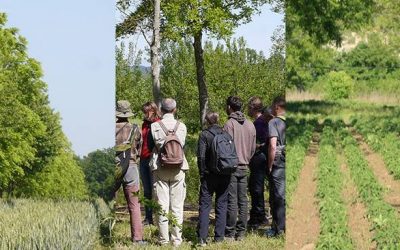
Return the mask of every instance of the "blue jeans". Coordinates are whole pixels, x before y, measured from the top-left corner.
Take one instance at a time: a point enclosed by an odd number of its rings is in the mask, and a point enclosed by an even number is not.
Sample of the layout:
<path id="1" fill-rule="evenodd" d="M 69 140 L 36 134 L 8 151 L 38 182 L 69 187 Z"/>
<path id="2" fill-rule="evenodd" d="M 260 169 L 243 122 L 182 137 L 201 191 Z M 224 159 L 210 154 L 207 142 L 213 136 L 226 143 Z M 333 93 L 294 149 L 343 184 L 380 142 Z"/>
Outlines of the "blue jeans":
<path id="1" fill-rule="evenodd" d="M 152 191 L 153 185 L 152 174 L 149 166 L 150 158 L 146 159 L 141 159 L 140 164 L 140 176 L 142 183 L 143 187 L 144 195 L 145 198 L 151 200 L 152 198 Z M 145 220 L 149 221 L 151 224 L 153 221 L 152 215 L 152 211 L 151 207 L 146 206 L 145 209 Z"/>

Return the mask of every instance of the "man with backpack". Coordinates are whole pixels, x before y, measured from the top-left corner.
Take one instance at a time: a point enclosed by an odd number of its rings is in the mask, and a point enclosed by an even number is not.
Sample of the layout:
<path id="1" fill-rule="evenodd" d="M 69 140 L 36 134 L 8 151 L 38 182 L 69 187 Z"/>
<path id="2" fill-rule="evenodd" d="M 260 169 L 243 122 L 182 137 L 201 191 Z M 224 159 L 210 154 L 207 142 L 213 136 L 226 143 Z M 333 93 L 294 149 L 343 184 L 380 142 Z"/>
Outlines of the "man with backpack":
<path id="1" fill-rule="evenodd" d="M 163 115 L 161 120 L 151 124 L 151 132 L 155 145 L 150 165 L 153 177 L 153 185 L 154 197 L 161 209 L 158 213 L 158 219 L 157 223 L 159 228 L 160 238 L 159 243 L 162 245 L 170 243 L 169 228 L 169 220 L 166 215 L 170 212 L 174 218 L 171 233 L 172 242 L 174 246 L 179 246 L 182 242 L 183 207 L 186 194 L 185 173 L 189 168 L 188 163 L 185 157 L 183 150 L 187 133 L 186 125 L 173 118 L 176 111 L 176 100 L 169 98 L 162 100 L 161 109 Z"/>
<path id="2" fill-rule="evenodd" d="M 274 99 L 272 106 L 272 113 L 275 117 L 269 121 L 268 134 L 269 145 L 268 146 L 268 163 L 267 167 L 269 174 L 269 185 L 271 190 L 270 195 L 272 196 L 270 200 L 273 220 L 271 228 L 267 230 L 266 234 L 270 237 L 278 236 L 284 234 L 285 230 L 285 188 L 285 143 L 286 145 L 285 136 L 286 129 L 285 118 L 286 104 L 285 99 L 281 97 L 278 97 Z"/>
<path id="3" fill-rule="evenodd" d="M 138 196 L 133 194 L 139 192 L 139 175 L 138 166 L 141 144 L 141 135 L 138 126 L 129 122 L 128 118 L 133 116 L 129 101 L 122 100 L 117 102 L 116 119 L 117 117 L 116 126 L 116 133 L 115 137 L 116 143 L 116 148 L 115 146 L 117 164 L 115 180 L 114 193 L 116 193 L 122 184 L 130 215 L 131 235 L 131 241 L 140 245 L 147 244 L 143 239 L 143 230 L 141 218 L 140 204 Z"/>
<path id="4" fill-rule="evenodd" d="M 238 157 L 238 166 L 236 171 L 232 174 L 229 187 L 228 196 L 228 204 L 227 223 L 225 233 L 225 238 L 231 240 L 242 240 L 245 235 L 247 224 L 248 203 L 247 192 L 247 176 L 249 169 L 250 160 L 254 154 L 256 149 L 256 131 L 254 125 L 246 119 L 244 114 L 241 112 L 242 106 L 242 102 L 240 98 L 236 96 L 231 96 L 227 98 L 226 106 L 227 114 L 229 115 L 229 119 L 224 126 L 224 130 L 232 136 Z"/>
<path id="5" fill-rule="evenodd" d="M 218 113 L 212 112 L 206 113 L 206 123 L 208 128 L 203 130 L 199 136 L 197 156 L 197 161 L 199 170 L 200 180 L 199 207 L 199 219 L 197 229 L 200 246 L 205 246 L 208 235 L 209 227 L 209 216 L 212 205 L 212 198 L 214 193 L 216 194 L 215 203 L 215 220 L 214 241 L 219 242 L 224 240 L 228 199 L 228 190 L 231 174 L 236 170 L 238 162 L 237 156 L 234 144 L 231 136 L 221 128 L 218 124 L 219 117 Z"/>

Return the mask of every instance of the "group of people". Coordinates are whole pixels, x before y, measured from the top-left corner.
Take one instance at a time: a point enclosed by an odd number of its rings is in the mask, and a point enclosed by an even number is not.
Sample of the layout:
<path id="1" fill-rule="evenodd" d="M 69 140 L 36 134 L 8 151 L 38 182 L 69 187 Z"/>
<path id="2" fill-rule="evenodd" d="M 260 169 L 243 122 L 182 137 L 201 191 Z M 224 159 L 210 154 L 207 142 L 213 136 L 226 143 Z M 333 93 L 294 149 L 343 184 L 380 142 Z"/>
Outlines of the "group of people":
<path id="1" fill-rule="evenodd" d="M 215 192 L 215 228 L 214 242 L 242 240 L 248 228 L 256 229 L 263 224 L 268 224 L 264 198 L 265 180 L 267 176 L 269 191 L 269 201 L 272 217 L 271 228 L 266 231 L 266 235 L 270 237 L 280 236 L 285 230 L 285 99 L 279 97 L 275 99 L 270 107 L 264 107 L 260 97 L 252 97 L 248 104 L 248 115 L 253 118 L 254 122 L 249 121 L 242 111 L 244 104 L 238 96 L 229 96 L 226 102 L 226 111 L 229 117 L 224 126 L 219 126 L 219 114 L 215 112 L 208 112 L 205 117 L 206 128 L 200 133 L 197 151 L 197 160 L 200 178 L 198 234 L 199 243 L 202 247 L 207 244 L 209 228 L 209 217 L 212 205 L 212 200 Z M 141 129 L 136 125 L 129 122 L 128 118 L 133 116 L 129 102 L 125 101 L 117 101 L 116 124 L 116 158 L 120 174 L 116 180 L 115 193 L 122 185 L 127 202 L 130 215 L 132 241 L 138 244 L 147 244 L 143 239 L 143 224 L 153 224 L 153 212 L 151 206 L 145 206 L 145 218 L 142 223 L 138 191 L 141 178 L 145 199 L 156 201 L 158 209 L 155 222 L 159 229 L 159 243 L 163 245 L 171 242 L 175 246 L 182 244 L 182 229 L 184 202 L 186 195 L 185 174 L 189 167 L 183 150 L 187 133 L 185 124 L 175 119 L 176 101 L 170 98 L 162 100 L 160 110 L 155 103 L 150 102 L 143 104 L 144 121 Z M 250 217 L 248 220 L 248 191 L 251 197 Z M 174 221 L 170 231 L 169 224 L 172 215 Z"/>

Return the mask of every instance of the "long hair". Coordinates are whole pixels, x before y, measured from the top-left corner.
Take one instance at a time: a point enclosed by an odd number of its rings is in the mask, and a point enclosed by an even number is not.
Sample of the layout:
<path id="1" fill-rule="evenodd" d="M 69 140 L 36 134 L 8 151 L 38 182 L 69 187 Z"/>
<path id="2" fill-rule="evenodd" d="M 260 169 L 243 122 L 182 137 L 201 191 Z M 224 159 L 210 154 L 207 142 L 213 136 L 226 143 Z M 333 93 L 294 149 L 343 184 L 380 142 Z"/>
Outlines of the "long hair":
<path id="1" fill-rule="evenodd" d="M 145 114 L 149 112 L 149 111 L 153 111 L 153 115 L 150 117 L 148 119 L 153 122 L 154 121 L 160 118 L 161 116 L 160 112 L 157 106 L 154 102 L 149 101 L 142 105 L 142 112 Z"/>

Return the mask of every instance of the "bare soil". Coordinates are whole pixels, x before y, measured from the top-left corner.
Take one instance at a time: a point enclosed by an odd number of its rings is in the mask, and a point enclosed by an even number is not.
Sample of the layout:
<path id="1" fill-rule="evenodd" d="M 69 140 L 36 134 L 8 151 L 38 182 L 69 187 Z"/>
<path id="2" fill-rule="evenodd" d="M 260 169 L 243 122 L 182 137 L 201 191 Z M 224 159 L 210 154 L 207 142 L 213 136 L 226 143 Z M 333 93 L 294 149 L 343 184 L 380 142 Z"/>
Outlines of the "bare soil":
<path id="1" fill-rule="evenodd" d="M 367 160 L 377 179 L 382 186 L 387 189 L 385 196 L 385 201 L 395 208 L 400 214 L 400 182 L 394 179 L 385 166 L 385 164 L 381 156 L 371 150 L 369 146 L 365 142 L 360 134 L 356 133 L 356 131 L 352 130 L 353 136 L 358 142 L 361 149 L 364 153 L 365 157 Z"/>
<path id="2" fill-rule="evenodd" d="M 376 245 L 374 241 L 372 243 L 373 233 L 370 229 L 372 228 L 371 224 L 368 220 L 367 215 L 367 210 L 365 206 L 362 202 L 358 195 L 358 192 L 356 187 L 350 176 L 350 172 L 343 156 L 343 154 L 338 154 L 338 158 L 341 164 L 340 167 L 344 177 L 344 184 L 342 194 L 343 200 L 345 204 L 347 209 L 348 221 L 348 225 L 350 232 L 351 237 L 354 241 L 356 249 L 376 249 Z"/>
<path id="3" fill-rule="evenodd" d="M 320 226 L 319 213 L 316 195 L 317 186 L 315 177 L 317 166 L 317 156 L 319 149 L 319 132 L 314 132 L 312 141 L 304 161 L 304 165 L 300 173 L 298 185 L 293 195 L 293 199 L 290 210 L 287 211 L 286 232 L 286 242 L 285 249 L 315 249 L 316 244 L 320 231 Z"/>

